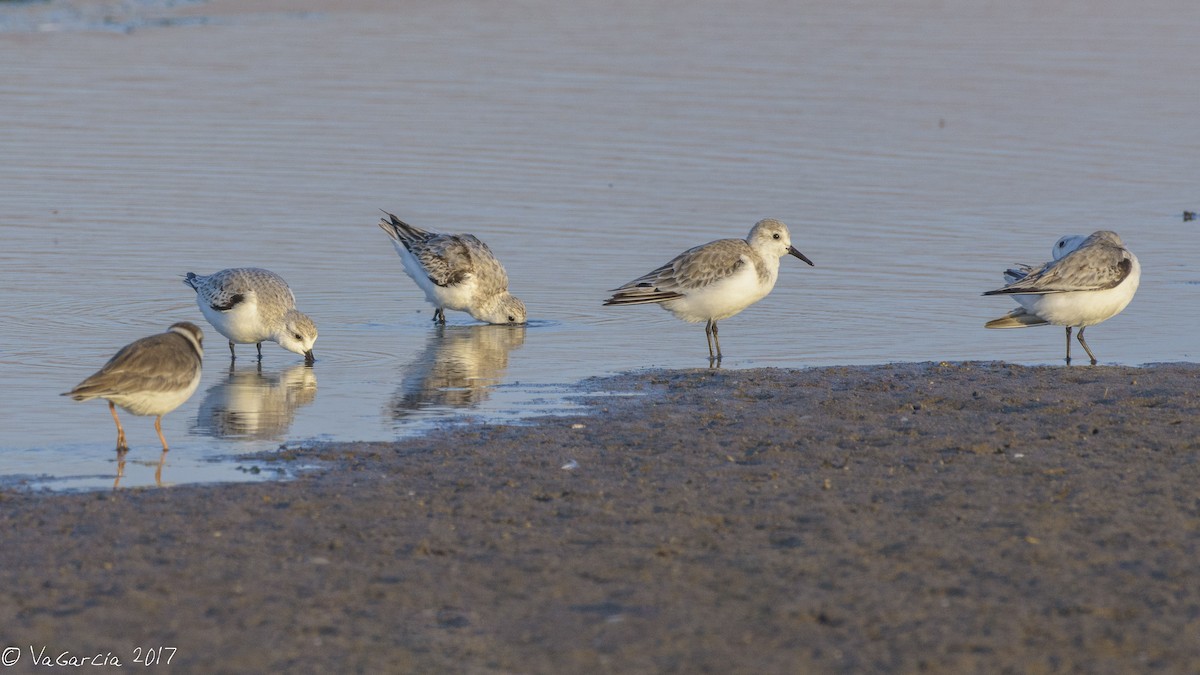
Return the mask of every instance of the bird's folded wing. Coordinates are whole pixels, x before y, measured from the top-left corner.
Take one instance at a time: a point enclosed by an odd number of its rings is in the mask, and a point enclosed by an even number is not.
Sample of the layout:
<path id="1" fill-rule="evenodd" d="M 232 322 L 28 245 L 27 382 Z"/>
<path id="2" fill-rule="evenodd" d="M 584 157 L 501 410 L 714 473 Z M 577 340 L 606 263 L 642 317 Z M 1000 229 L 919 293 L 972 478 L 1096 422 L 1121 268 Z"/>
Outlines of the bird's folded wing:
<path id="1" fill-rule="evenodd" d="M 1132 271 L 1132 261 L 1130 255 L 1122 248 L 1110 246 L 1086 246 L 1073 252 L 1057 261 L 1051 263 L 1002 288 L 985 294 L 1041 294 L 1080 291 L 1093 291 L 1110 289 L 1120 284 Z"/>

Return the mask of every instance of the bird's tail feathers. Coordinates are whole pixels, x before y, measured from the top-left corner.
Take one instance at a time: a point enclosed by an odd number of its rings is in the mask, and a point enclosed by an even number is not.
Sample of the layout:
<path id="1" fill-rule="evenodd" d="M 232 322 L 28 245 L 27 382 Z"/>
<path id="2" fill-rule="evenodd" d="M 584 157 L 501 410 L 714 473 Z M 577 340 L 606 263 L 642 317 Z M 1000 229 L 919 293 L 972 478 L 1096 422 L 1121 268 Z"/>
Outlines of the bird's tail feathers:
<path id="1" fill-rule="evenodd" d="M 671 291 L 664 291 L 652 288 L 631 288 L 613 290 L 614 295 L 604 302 L 604 306 L 612 306 L 660 303 L 685 297 L 681 294 Z"/>
<path id="2" fill-rule="evenodd" d="M 77 401 L 84 401 L 100 397 L 104 392 L 98 390 L 94 387 L 85 382 L 77 386 L 70 391 L 59 394 L 62 396 L 68 396 Z"/>
<path id="3" fill-rule="evenodd" d="M 1048 322 L 1028 312 L 1023 308 L 1018 308 L 1013 310 L 1003 317 L 989 321 L 985 324 L 985 328 L 993 329 L 1010 328 L 1018 328 L 1041 325 L 1046 325 Z"/>
<path id="4" fill-rule="evenodd" d="M 379 223 L 379 227 L 395 241 L 404 245 L 407 249 L 410 243 L 420 240 L 428 236 L 428 232 L 410 225 L 401 220 L 393 214 L 383 211 L 387 218 L 382 218 Z"/>

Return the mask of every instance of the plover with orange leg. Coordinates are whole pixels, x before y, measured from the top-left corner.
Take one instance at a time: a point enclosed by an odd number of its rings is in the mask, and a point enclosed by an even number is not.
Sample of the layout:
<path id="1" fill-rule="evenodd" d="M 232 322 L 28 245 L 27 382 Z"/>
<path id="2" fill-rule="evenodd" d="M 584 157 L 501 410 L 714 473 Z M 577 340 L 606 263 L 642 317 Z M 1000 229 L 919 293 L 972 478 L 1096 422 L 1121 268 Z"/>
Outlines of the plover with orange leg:
<path id="1" fill-rule="evenodd" d="M 117 429 L 117 451 L 122 456 L 128 449 L 125 433 L 115 407 L 140 416 L 155 416 L 155 427 L 164 453 L 170 450 L 161 428 L 162 417 L 184 403 L 195 391 L 201 379 L 202 348 L 203 334 L 197 326 L 187 321 L 172 324 L 166 332 L 136 340 L 122 348 L 98 371 L 64 394 L 80 402 L 98 398 L 107 400 Z"/>
<path id="2" fill-rule="evenodd" d="M 1028 271 L 1002 288 L 986 292 L 982 295 L 1010 295 L 1022 306 L 1003 317 L 986 323 L 985 328 L 1019 328 L 1038 325 L 1064 325 L 1066 332 L 1066 364 L 1070 364 L 1071 333 L 1074 326 L 1079 328 L 1077 339 L 1095 366 L 1097 360 L 1084 339 L 1084 328 L 1103 322 L 1121 312 L 1132 300 L 1140 281 L 1140 264 L 1136 256 L 1129 251 L 1116 233 L 1111 231 L 1097 231 L 1085 239 L 1075 248 L 1060 258 Z M 1005 274 L 1007 280 L 1013 271 Z"/>
<path id="3" fill-rule="evenodd" d="M 446 324 L 444 310 L 464 311 L 477 320 L 492 324 L 525 324 L 527 319 L 526 307 L 522 301 L 509 293 L 507 272 L 485 243 L 472 234 L 442 234 L 426 231 L 408 224 L 385 211 L 387 218 L 381 219 L 379 227 L 387 233 L 402 261 L 406 273 L 424 291 L 427 301 L 435 307 L 433 321 Z"/>
<path id="4" fill-rule="evenodd" d="M 257 344 L 258 359 L 262 359 L 261 342 L 272 340 L 288 351 L 303 355 L 309 365 L 315 360 L 312 349 L 318 334 L 315 324 L 308 316 L 297 310 L 294 295 L 282 277 L 268 270 L 259 268 L 230 268 L 205 276 L 188 272 L 183 282 L 196 291 L 197 304 L 207 320 L 222 335 L 227 338 L 232 359 L 236 359 L 234 344 Z"/>
<path id="5" fill-rule="evenodd" d="M 780 259 L 785 255 L 792 255 L 812 266 L 813 262 L 792 245 L 788 229 L 784 223 L 774 219 L 764 219 L 755 224 L 745 239 L 722 239 L 689 249 L 662 266 L 611 291 L 612 295 L 603 305 L 659 304 L 678 318 L 688 322 L 706 321 L 706 333 L 711 361 L 720 361 L 722 356 L 718 335 L 717 322 L 735 315 L 768 295 L 776 283 Z"/>

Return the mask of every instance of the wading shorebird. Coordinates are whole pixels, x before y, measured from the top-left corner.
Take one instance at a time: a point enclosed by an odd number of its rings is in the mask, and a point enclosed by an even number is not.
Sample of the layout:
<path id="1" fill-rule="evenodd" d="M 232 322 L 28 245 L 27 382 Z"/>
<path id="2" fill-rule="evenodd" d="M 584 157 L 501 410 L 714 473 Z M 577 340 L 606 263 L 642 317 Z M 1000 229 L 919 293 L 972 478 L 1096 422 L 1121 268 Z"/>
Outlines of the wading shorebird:
<path id="1" fill-rule="evenodd" d="M 403 222 L 394 215 L 385 211 L 386 218 L 381 219 L 379 226 L 389 236 L 396 251 L 403 261 L 404 270 L 424 292 L 428 302 L 435 307 L 433 321 L 445 324 L 445 309 L 464 311 L 477 320 L 492 324 L 525 324 L 527 319 L 526 307 L 523 302 L 508 292 L 508 279 L 505 269 L 486 244 L 472 234 L 442 234 L 426 231 Z"/>
<path id="2" fill-rule="evenodd" d="M 232 359 L 236 359 L 235 344 L 256 344 L 258 359 L 262 358 L 261 343 L 267 340 L 274 341 L 287 350 L 304 356 L 306 363 L 314 363 L 313 346 L 318 336 L 317 328 L 310 318 L 296 309 L 294 295 L 282 277 L 268 270 L 257 268 L 231 268 L 205 276 L 188 272 L 183 282 L 196 291 L 197 304 L 205 317 L 220 334 L 227 338 Z"/>
<path id="3" fill-rule="evenodd" d="M 985 328 L 1018 328 L 1040 325 L 1064 325 L 1066 332 L 1066 364 L 1070 364 L 1071 334 L 1074 327 L 1079 327 L 1077 339 L 1095 366 L 1097 360 L 1084 339 L 1084 328 L 1103 322 L 1121 312 L 1133 298 L 1140 281 L 1140 265 L 1136 256 L 1127 249 L 1118 235 L 1111 231 L 1097 231 L 1084 239 L 1073 248 L 1069 237 L 1061 238 L 1056 246 L 1067 252 L 1038 268 L 1010 269 L 1005 274 L 1007 285 L 982 295 L 1011 295 L 1021 306 L 1003 317 L 986 323 Z"/>
<path id="4" fill-rule="evenodd" d="M 755 224 L 745 239 L 722 239 L 689 249 L 660 267 L 611 291 L 612 295 L 603 305 L 659 304 L 678 318 L 688 322 L 706 321 L 705 331 L 711 360 L 719 361 L 722 357 L 716 322 L 733 316 L 768 295 L 776 283 L 780 259 L 785 255 L 792 255 L 812 266 L 813 262 L 792 245 L 789 232 L 785 224 L 775 219 L 764 219 Z"/>
<path id="5" fill-rule="evenodd" d="M 165 455 L 169 449 L 161 428 L 162 417 L 181 405 L 194 393 L 201 379 L 202 349 L 203 334 L 197 326 L 188 322 L 174 323 L 166 332 L 140 339 L 123 347 L 98 371 L 64 394 L 80 402 L 97 398 L 107 400 L 117 429 L 117 450 L 122 456 L 128 449 L 125 433 L 116 411 L 116 407 L 138 416 L 155 416 L 155 427 Z"/>

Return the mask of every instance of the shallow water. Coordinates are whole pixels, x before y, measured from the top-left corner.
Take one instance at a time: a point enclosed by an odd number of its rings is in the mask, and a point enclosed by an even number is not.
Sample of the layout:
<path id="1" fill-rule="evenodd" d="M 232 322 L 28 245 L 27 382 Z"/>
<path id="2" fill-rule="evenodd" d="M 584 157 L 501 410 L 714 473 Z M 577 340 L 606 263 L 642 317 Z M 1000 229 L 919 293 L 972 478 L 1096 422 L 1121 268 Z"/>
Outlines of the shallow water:
<path id="1" fill-rule="evenodd" d="M 1059 235 L 1116 229 L 1143 262 L 1142 289 L 1125 313 L 1087 333 L 1103 364 L 1195 360 L 1196 227 L 1179 216 L 1200 206 L 1196 185 L 1200 130 L 1195 87 L 1200 11 L 1191 2 L 999 3 L 770 2 L 401 3 L 361 0 L 332 7 L 295 3 L 63 2 L 0 4 L 0 109 L 9 123 L 0 134 L 0 355 L 5 434 L 0 444 L 0 474 L 55 489 L 111 486 L 115 473 L 112 423 L 102 403 L 77 404 L 58 396 L 99 367 L 119 346 L 184 319 L 206 329 L 207 365 L 199 392 L 163 421 L 172 449 L 162 474 L 165 484 L 271 478 L 235 455 L 308 440 L 382 440 L 471 419 L 510 419 L 570 409 L 569 386 L 585 377 L 644 367 L 707 367 L 703 330 L 652 307 L 604 308 L 605 292 L 698 243 L 744 234 L 759 217 L 780 217 L 816 268 L 785 258 L 773 295 L 721 325 L 726 368 L 980 359 L 1057 364 L 1063 347 L 1061 328 L 985 332 L 981 324 L 1008 311 L 1012 300 L 980 297 L 1012 262 L 1042 262 Z M 429 229 L 476 233 L 500 255 L 533 320 L 525 329 L 477 326 L 462 314 L 441 331 L 376 223 L 381 208 Z M 231 370 L 224 340 L 204 322 L 181 275 L 250 264 L 283 274 L 320 330 L 315 367 L 269 343 L 260 370 L 246 346 Z M 159 451 L 150 419 L 124 417 L 132 449 L 122 486 L 152 485 Z"/>

